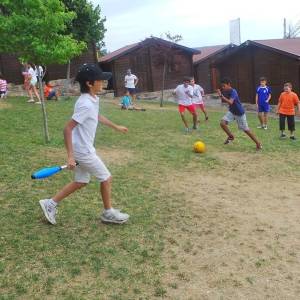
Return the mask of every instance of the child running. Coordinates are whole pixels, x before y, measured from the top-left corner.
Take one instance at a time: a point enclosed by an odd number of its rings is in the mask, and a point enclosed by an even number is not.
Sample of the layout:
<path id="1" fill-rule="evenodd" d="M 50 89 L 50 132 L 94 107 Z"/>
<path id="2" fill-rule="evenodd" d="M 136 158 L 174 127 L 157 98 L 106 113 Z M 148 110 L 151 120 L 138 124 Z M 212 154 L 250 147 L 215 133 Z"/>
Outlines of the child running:
<path id="1" fill-rule="evenodd" d="M 111 77 L 111 73 L 104 73 L 100 68 L 93 64 L 84 64 L 80 68 L 76 78 L 80 85 L 81 95 L 75 104 L 73 117 L 67 123 L 64 129 L 64 137 L 67 154 L 67 164 L 69 169 L 75 169 L 75 175 L 74 181 L 68 184 L 52 198 L 39 201 L 41 207 L 47 220 L 54 225 L 56 224 L 56 213 L 58 204 L 69 195 L 85 186 L 89 183 L 91 174 L 100 182 L 100 191 L 104 206 L 104 210 L 100 217 L 101 221 L 107 223 L 124 223 L 129 219 L 129 215 L 113 208 L 111 201 L 111 184 L 112 178 L 110 173 L 101 159 L 96 153 L 94 142 L 98 122 L 125 134 L 129 130 L 125 127 L 121 126 L 115 124 L 100 114 L 99 113 L 99 99 L 97 95 L 102 89 L 103 80 L 107 80 Z"/>
<path id="2" fill-rule="evenodd" d="M 262 149 L 261 143 L 257 139 L 253 133 L 249 129 L 246 117 L 245 111 L 239 99 L 237 91 L 231 87 L 231 79 L 224 78 L 221 83 L 221 90 L 217 90 L 221 100 L 229 105 L 229 110 L 226 114 L 222 119 L 220 123 L 221 128 L 223 129 L 228 136 L 224 144 L 228 144 L 234 140 L 234 137 L 228 127 L 228 124 L 235 120 L 236 120 L 239 129 L 244 131 L 256 144 L 256 149 L 258 150 Z"/>
<path id="3" fill-rule="evenodd" d="M 0 99 L 2 99 L 6 98 L 7 92 L 7 82 L 3 75 L 2 74 L 1 72 L 0 75 Z"/>
<path id="4" fill-rule="evenodd" d="M 187 77 L 183 79 L 183 84 L 177 86 L 175 90 L 173 92 L 173 96 L 174 94 L 176 98 L 178 103 L 178 109 L 183 122 L 185 127 L 185 131 L 187 134 L 190 130 L 184 114 L 186 109 L 192 114 L 193 118 L 193 129 L 197 130 L 197 116 L 196 112 L 195 107 L 192 101 L 194 93 L 193 88 L 190 84 L 191 82 L 191 78 Z"/>
<path id="5" fill-rule="evenodd" d="M 261 77 L 260 80 L 260 85 L 257 89 L 256 91 L 256 95 L 255 99 L 257 107 L 258 112 L 258 116 L 260 123 L 260 125 L 256 128 L 268 130 L 267 124 L 268 122 L 268 114 L 270 111 L 270 107 L 269 103 L 271 98 L 271 88 L 267 86 L 267 81 L 265 77 Z"/>
<path id="6" fill-rule="evenodd" d="M 297 94 L 292 91 L 292 84 L 290 83 L 285 83 L 284 86 L 284 92 L 282 92 L 279 98 L 277 109 L 277 114 L 279 114 L 279 125 L 281 133 L 280 137 L 282 138 L 286 138 L 285 129 L 285 121 L 287 118 L 288 127 L 289 132 L 290 130 L 290 139 L 292 140 L 296 140 L 295 135 L 294 137 L 295 125 L 295 106 L 297 106 L 298 110 L 298 115 L 300 111 L 300 103 Z"/>
<path id="7" fill-rule="evenodd" d="M 205 120 L 208 121 L 208 116 L 206 111 L 203 99 L 204 95 L 204 89 L 199 85 L 195 84 L 195 81 L 193 77 L 191 80 L 191 86 L 192 86 L 194 91 L 193 94 L 193 103 L 195 107 L 195 109 L 199 108 L 204 114 L 205 116 Z M 198 121 L 199 123 L 199 119 L 198 117 Z"/>

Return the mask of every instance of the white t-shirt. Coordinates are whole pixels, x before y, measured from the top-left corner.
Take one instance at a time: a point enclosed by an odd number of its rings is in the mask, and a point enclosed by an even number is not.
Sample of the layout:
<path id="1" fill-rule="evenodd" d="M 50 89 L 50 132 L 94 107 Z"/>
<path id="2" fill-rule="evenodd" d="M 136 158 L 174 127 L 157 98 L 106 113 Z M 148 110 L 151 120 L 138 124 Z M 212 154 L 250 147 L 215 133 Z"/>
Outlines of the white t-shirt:
<path id="1" fill-rule="evenodd" d="M 203 100 L 202 93 L 204 93 L 204 89 L 199 85 L 195 84 L 193 88 L 193 103 L 196 104 L 203 104 Z"/>
<path id="2" fill-rule="evenodd" d="M 37 75 L 35 70 L 31 67 L 30 67 L 28 71 L 29 76 L 30 74 L 31 80 L 30 78 L 31 84 L 38 82 L 37 81 Z"/>
<path id="3" fill-rule="evenodd" d="M 192 100 L 193 94 L 193 87 L 189 85 L 188 87 L 185 87 L 184 84 L 180 84 L 182 85 L 178 85 L 174 91 L 176 95 L 176 97 L 178 104 L 186 106 L 193 104 Z"/>
<path id="4" fill-rule="evenodd" d="M 73 151 L 80 154 L 93 153 L 96 151 L 94 145 L 94 141 L 97 128 L 98 124 L 99 108 L 99 98 L 97 97 L 93 98 L 90 94 L 86 93 L 81 95 L 78 99 L 75 104 L 74 111 L 72 119 L 79 124 L 73 129 L 72 134 Z"/>
<path id="5" fill-rule="evenodd" d="M 135 88 L 135 83 L 134 83 L 137 78 L 134 74 L 130 74 L 132 75 L 126 75 L 125 78 L 125 87 L 128 88 Z"/>

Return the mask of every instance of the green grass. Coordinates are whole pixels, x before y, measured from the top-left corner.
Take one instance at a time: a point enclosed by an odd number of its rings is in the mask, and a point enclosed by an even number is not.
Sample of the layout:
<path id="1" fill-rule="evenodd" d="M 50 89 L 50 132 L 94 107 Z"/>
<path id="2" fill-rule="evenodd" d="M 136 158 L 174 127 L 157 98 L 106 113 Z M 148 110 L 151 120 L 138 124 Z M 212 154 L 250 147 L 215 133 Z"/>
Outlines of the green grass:
<path id="1" fill-rule="evenodd" d="M 117 133 L 108 128 L 100 127 L 96 140 L 97 147 L 119 151 L 118 163 L 112 163 L 109 167 L 114 177 L 113 196 L 116 206 L 122 208 L 131 215 L 130 222 L 123 226 L 108 226 L 100 223 L 98 217 L 102 207 L 98 195 L 98 184 L 94 181 L 86 188 L 73 195 L 62 203 L 59 210 L 57 226 L 50 226 L 45 222 L 38 205 L 38 200 L 52 195 L 62 186 L 72 179 L 72 172 L 65 172 L 43 181 L 31 181 L 30 176 L 31 172 L 43 166 L 64 163 L 64 147 L 62 135 L 63 126 L 72 114 L 74 100 L 47 104 L 51 141 L 49 145 L 44 145 L 41 108 L 36 105 L 28 105 L 23 98 L 10 98 L 6 101 L 13 106 L 0 109 L 0 164 L 0 299 L 149 299 L 166 296 L 166 289 L 161 281 L 162 276 L 167 270 L 161 257 L 165 240 L 164 229 L 167 225 L 169 214 L 177 214 L 171 203 L 179 199 L 170 199 L 164 188 L 164 181 L 169 180 L 173 173 L 182 168 L 222 168 L 222 161 L 215 154 L 219 152 L 255 152 L 255 145 L 233 125 L 233 131 L 238 136 L 234 144 L 224 148 L 223 141 L 226 137 L 217 124 L 223 112 L 210 112 L 210 122 L 201 126 L 201 130 L 188 135 L 183 134 L 181 122 L 174 105 L 168 104 L 166 109 L 160 110 L 157 103 L 148 104 L 154 108 L 144 112 L 124 112 L 109 103 L 104 103 L 101 107 L 103 114 L 110 118 L 115 122 L 127 126 L 130 130 L 127 136 Z M 278 121 L 271 119 L 269 132 L 254 130 L 264 145 L 263 152 L 256 154 L 276 159 L 281 155 L 290 155 L 299 150 L 299 142 L 283 141 L 278 139 Z M 205 141 L 208 152 L 202 155 L 197 155 L 191 151 L 193 143 L 199 139 Z M 248 120 L 252 128 L 256 127 L 257 121 L 255 114 L 248 114 Z M 130 160 L 122 165 L 122 153 L 132 152 Z M 292 159 L 287 168 L 299 168 L 294 166 Z M 178 276 L 187 277 L 178 270 Z"/>

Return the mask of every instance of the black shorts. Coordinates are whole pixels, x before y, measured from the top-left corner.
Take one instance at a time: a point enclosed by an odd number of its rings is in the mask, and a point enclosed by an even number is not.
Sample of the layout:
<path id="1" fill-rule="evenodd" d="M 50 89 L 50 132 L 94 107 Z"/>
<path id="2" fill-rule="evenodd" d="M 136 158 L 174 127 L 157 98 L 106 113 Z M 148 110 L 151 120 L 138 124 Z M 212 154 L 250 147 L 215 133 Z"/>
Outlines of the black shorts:
<path id="1" fill-rule="evenodd" d="M 287 115 L 281 114 L 280 113 L 279 118 L 280 131 L 284 131 L 285 129 L 285 120 L 287 119 L 288 126 L 288 130 L 291 131 L 295 131 L 295 116 L 293 115 Z"/>
<path id="2" fill-rule="evenodd" d="M 137 93 L 136 88 L 127 88 L 127 90 L 130 94 L 131 95 L 135 95 Z"/>

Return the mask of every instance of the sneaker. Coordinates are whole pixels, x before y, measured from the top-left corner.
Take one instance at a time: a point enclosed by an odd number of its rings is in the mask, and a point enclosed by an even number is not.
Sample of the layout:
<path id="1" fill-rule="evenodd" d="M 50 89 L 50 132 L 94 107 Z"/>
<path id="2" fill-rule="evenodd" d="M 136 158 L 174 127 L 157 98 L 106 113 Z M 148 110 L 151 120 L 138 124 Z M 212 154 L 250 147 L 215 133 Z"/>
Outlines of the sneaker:
<path id="1" fill-rule="evenodd" d="M 265 130 L 269 129 L 268 128 L 267 125 L 263 126 L 264 131 Z"/>
<path id="2" fill-rule="evenodd" d="M 190 129 L 189 128 L 185 128 L 184 131 L 187 135 L 190 131 Z"/>
<path id="3" fill-rule="evenodd" d="M 35 102 L 35 104 L 41 104 L 41 101 L 37 101 L 39 102 Z"/>
<path id="4" fill-rule="evenodd" d="M 125 213 L 123 213 L 116 209 L 113 208 L 109 211 L 104 210 L 100 217 L 101 221 L 105 223 L 123 224 L 124 223 L 128 221 L 129 217 L 129 215 Z"/>
<path id="5" fill-rule="evenodd" d="M 262 150 L 262 143 L 261 145 L 260 143 L 256 145 L 256 150 L 258 151 Z"/>
<path id="6" fill-rule="evenodd" d="M 208 121 L 210 119 L 207 117 L 205 117 L 205 121 Z"/>
<path id="7" fill-rule="evenodd" d="M 284 133 L 283 132 L 280 136 L 280 138 L 284 139 L 285 137 L 286 139 L 286 134 Z"/>
<path id="8" fill-rule="evenodd" d="M 265 127 L 261 125 L 259 125 L 258 124 L 257 129 L 263 129 Z"/>
<path id="9" fill-rule="evenodd" d="M 225 141 L 224 143 L 225 145 L 231 143 L 234 139 L 233 135 L 232 137 L 228 137 Z"/>
<path id="10" fill-rule="evenodd" d="M 295 136 L 290 136 L 290 140 L 296 140 Z"/>
<path id="11" fill-rule="evenodd" d="M 31 103 L 36 102 L 32 99 L 30 99 L 26 102 Z"/>
<path id="12" fill-rule="evenodd" d="M 39 203 L 42 209 L 47 220 L 53 225 L 57 224 L 56 223 L 55 217 L 56 215 L 56 207 L 53 207 L 55 206 L 49 204 L 49 200 L 51 199 L 42 199 L 44 200 L 40 200 Z"/>
<path id="13" fill-rule="evenodd" d="M 197 126 L 193 126 L 193 130 L 197 130 L 199 128 Z"/>

